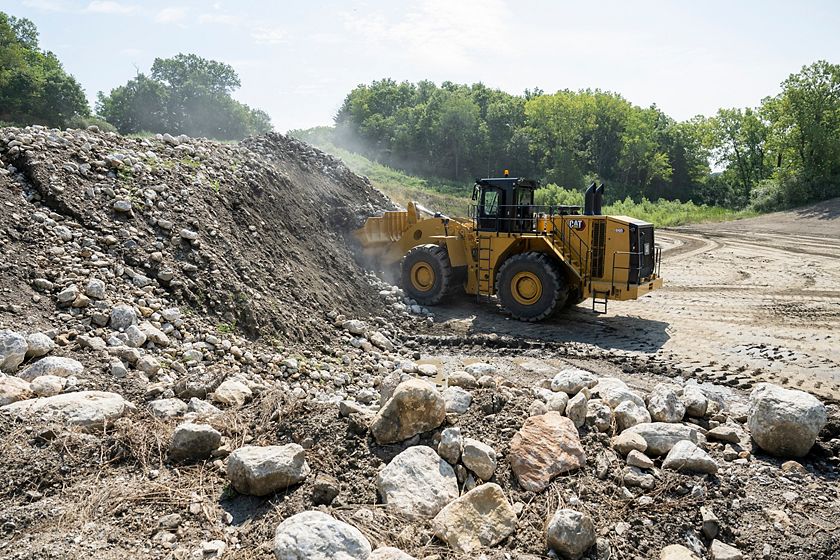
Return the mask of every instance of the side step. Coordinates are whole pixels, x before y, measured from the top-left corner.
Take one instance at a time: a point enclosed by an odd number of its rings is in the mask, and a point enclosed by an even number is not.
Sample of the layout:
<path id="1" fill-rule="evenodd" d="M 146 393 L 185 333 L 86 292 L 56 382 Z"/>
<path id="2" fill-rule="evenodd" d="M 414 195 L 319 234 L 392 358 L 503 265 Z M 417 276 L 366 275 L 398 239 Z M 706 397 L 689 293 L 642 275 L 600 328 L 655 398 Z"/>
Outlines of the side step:
<path id="1" fill-rule="evenodd" d="M 592 310 L 594 313 L 603 314 L 607 313 L 608 301 L 610 291 L 603 291 L 593 290 L 592 295 Z M 603 309 L 597 309 L 596 306 L 601 306 Z"/>

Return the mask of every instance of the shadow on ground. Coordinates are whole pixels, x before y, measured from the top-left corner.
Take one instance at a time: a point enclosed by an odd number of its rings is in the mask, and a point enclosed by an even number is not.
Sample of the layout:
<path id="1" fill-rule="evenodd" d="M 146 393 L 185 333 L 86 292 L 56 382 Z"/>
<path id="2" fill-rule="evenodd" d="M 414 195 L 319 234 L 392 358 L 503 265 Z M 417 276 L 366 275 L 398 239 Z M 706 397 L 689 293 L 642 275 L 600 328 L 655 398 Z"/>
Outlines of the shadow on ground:
<path id="1" fill-rule="evenodd" d="M 481 334 L 495 334 L 548 342 L 578 342 L 591 344 L 606 350 L 626 350 L 650 353 L 655 353 L 663 347 L 670 337 L 667 331 L 669 323 L 632 316 L 620 315 L 599 315 L 587 308 L 585 303 L 567 310 L 546 321 L 535 323 L 522 322 L 511 318 L 495 303 L 478 303 L 467 299 L 432 308 L 436 321 L 435 334 L 460 334 L 465 336 Z"/>

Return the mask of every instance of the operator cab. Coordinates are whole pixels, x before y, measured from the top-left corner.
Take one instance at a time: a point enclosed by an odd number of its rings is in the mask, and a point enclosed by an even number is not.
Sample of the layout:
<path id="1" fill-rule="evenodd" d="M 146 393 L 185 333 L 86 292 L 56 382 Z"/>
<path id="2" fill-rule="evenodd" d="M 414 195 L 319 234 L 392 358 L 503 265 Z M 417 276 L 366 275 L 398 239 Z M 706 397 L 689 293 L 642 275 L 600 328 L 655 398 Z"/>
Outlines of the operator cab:
<path id="1" fill-rule="evenodd" d="M 474 217 L 478 230 L 512 233 L 524 233 L 534 231 L 534 190 L 539 187 L 539 182 L 534 180 L 518 178 L 505 177 L 499 178 L 492 178 L 476 179 L 472 197 L 475 202 Z"/>

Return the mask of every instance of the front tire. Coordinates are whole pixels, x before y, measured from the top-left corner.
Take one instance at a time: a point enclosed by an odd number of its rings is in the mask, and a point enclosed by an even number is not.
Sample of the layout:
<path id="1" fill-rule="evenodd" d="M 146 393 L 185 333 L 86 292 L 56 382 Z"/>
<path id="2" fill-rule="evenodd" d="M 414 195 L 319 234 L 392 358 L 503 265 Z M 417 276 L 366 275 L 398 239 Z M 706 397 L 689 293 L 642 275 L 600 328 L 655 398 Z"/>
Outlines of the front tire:
<path id="1" fill-rule="evenodd" d="M 497 291 L 501 304 L 516 319 L 532 322 L 543 320 L 562 308 L 568 296 L 568 288 L 564 276 L 555 262 L 544 253 L 530 252 L 513 256 L 504 262 L 497 275 Z"/>
<path id="2" fill-rule="evenodd" d="M 401 282 L 403 289 L 409 297 L 415 300 L 421 305 L 434 305 L 439 303 L 456 288 L 455 279 L 446 248 L 431 243 L 414 247 L 404 257 L 401 264 Z"/>

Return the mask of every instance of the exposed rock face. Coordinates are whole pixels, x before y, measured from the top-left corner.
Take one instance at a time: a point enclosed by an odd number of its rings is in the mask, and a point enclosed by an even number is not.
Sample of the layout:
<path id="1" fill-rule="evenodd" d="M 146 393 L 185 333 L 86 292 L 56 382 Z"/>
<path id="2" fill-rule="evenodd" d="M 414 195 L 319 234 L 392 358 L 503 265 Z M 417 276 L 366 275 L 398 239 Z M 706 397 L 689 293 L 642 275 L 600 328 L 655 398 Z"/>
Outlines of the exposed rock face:
<path id="1" fill-rule="evenodd" d="M 687 440 L 696 444 L 698 441 L 697 431 L 692 427 L 682 424 L 675 424 L 669 423 L 655 422 L 638 424 L 629 428 L 625 432 L 635 433 L 641 436 L 647 444 L 646 453 L 653 456 L 663 455 L 669 452 L 678 441 Z"/>
<path id="2" fill-rule="evenodd" d="M 51 375 L 64 377 L 81 375 L 84 369 L 82 364 L 76 360 L 64 357 L 54 357 L 50 356 L 42 359 L 20 372 L 19 376 L 23 379 L 30 381 L 38 377 L 45 375 Z"/>
<path id="3" fill-rule="evenodd" d="M 813 396 L 802 391 L 785 389 L 771 384 L 761 384 L 750 394 L 750 407 L 748 419 L 748 426 L 754 440 L 767 453 L 782 457 L 804 457 L 813 445 L 818 434 L 828 420 L 825 406 Z"/>
<path id="4" fill-rule="evenodd" d="M 463 554 L 468 554 L 481 547 L 492 546 L 500 542 L 515 531 L 517 520 L 516 515 L 500 487 L 492 482 L 474 488 L 442 509 L 432 521 L 433 530 L 437 536 L 455 550 Z"/>
<path id="5" fill-rule="evenodd" d="M 79 427 L 90 430 L 101 430 L 107 423 L 124 415 L 129 409 L 131 405 L 119 395 L 114 393 L 95 391 L 82 391 L 41 398 L 20 401 L 1 407 L 0 411 L 31 420 L 36 420 L 42 422 L 55 422 Z"/>
<path id="6" fill-rule="evenodd" d="M 529 417 L 512 439 L 509 454 L 510 463 L 520 485 L 527 490 L 538 492 L 544 489 L 555 476 L 581 468 L 586 462 L 585 453 L 581 445 L 576 427 L 572 421 L 556 412 L 549 412 L 543 415 Z"/>
<path id="7" fill-rule="evenodd" d="M 305 459 L 304 449 L 299 444 L 289 444 L 281 446 L 244 446 L 232 452 L 228 459 L 227 476 L 238 493 L 259 496 L 264 496 L 292 485 L 303 481 L 309 473 L 310 469 Z"/>
<path id="8" fill-rule="evenodd" d="M 425 381 L 417 379 L 409 379 L 398 386 L 391 397 L 379 411 L 376 415 L 370 428 L 374 437 L 379 444 L 386 444 L 399 442 L 416 435 L 436 428 L 442 424 L 446 415 L 445 403 L 443 398 L 433 385 Z"/>
<path id="9" fill-rule="evenodd" d="M 170 457 L 175 461 L 207 459 L 219 447 L 221 440 L 221 434 L 211 426 L 206 424 L 183 423 L 175 429 L 170 446 Z"/>
<path id="10" fill-rule="evenodd" d="M 595 544 L 596 536 L 594 524 L 589 516 L 580 512 L 570 509 L 559 509 L 549 522 L 547 529 L 547 545 L 562 558 L 568 560 L 576 560 L 582 557 L 585 552 Z"/>
<path id="11" fill-rule="evenodd" d="M 280 560 L 365 560 L 371 555 L 371 545 L 367 538 L 356 528 L 319 511 L 306 511 L 292 516 L 280 523 L 276 530 L 273 547 L 276 558 Z"/>
<path id="12" fill-rule="evenodd" d="M 711 474 L 717 473 L 718 465 L 710 455 L 689 440 L 683 440 L 675 443 L 663 462 L 662 468 L 684 472 L 693 472 Z"/>
<path id="13" fill-rule="evenodd" d="M 433 517 L 447 504 L 458 497 L 458 483 L 453 467 L 427 446 L 415 446 L 407 449 L 398 455 L 384 468 L 377 475 L 376 484 L 379 495 L 387 506 L 407 516 L 426 517 Z"/>

